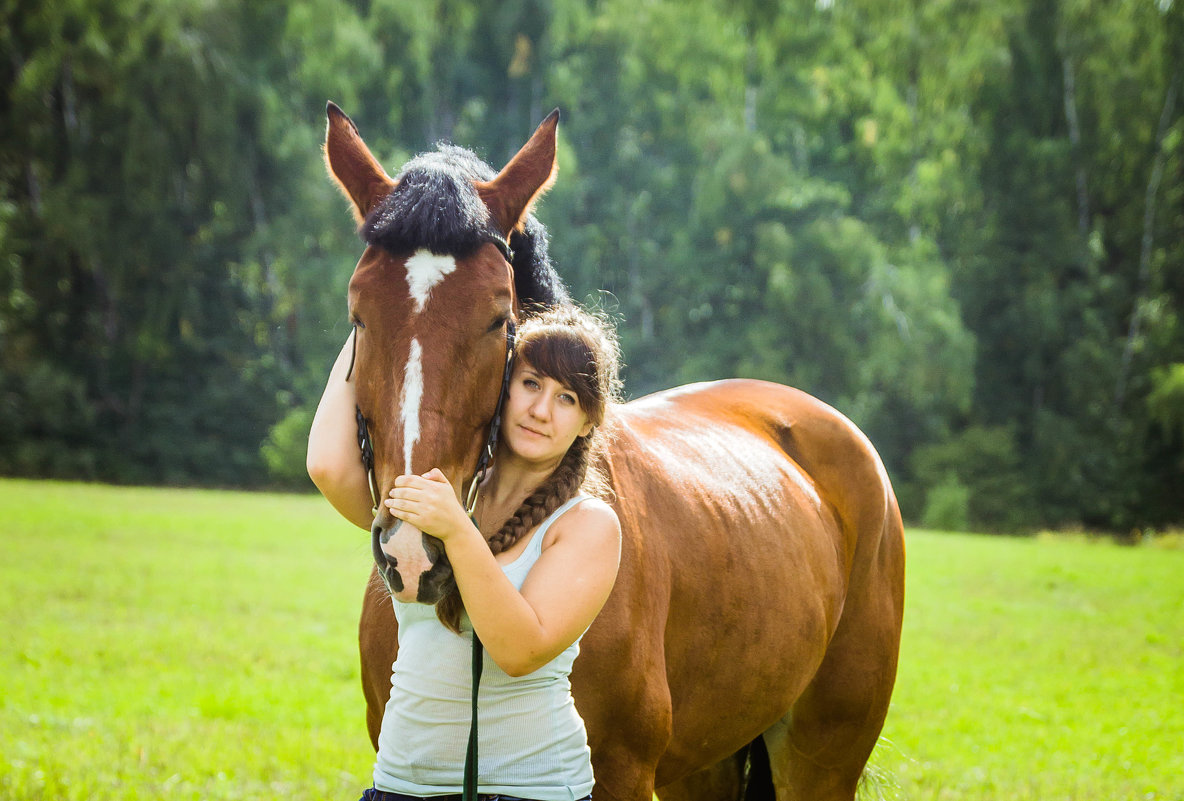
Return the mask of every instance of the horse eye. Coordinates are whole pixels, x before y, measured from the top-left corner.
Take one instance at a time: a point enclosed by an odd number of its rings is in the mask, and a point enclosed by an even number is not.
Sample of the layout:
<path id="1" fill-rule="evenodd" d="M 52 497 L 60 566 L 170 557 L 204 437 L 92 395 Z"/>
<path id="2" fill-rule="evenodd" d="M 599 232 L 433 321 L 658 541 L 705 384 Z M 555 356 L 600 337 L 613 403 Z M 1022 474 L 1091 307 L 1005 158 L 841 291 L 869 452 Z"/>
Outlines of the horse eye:
<path id="1" fill-rule="evenodd" d="M 508 318 L 505 316 L 501 316 L 494 321 L 489 328 L 487 333 L 491 333 L 496 331 L 503 327 L 506 322 Z"/>
<path id="2" fill-rule="evenodd" d="M 365 326 L 360 319 L 355 316 L 351 316 L 350 321 L 351 325 L 355 328 L 360 329 L 365 329 Z"/>

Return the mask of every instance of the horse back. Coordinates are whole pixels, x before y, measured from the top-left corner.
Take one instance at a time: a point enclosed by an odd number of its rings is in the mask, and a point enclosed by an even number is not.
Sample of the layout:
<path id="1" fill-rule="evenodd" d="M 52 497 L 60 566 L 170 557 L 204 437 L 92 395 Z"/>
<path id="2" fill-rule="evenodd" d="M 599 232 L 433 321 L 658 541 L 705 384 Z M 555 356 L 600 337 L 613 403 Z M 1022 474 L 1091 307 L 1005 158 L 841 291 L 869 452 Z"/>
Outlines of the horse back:
<path id="1" fill-rule="evenodd" d="M 818 399 L 792 387 L 759 380 L 734 379 L 683 386 L 641 398 L 617 408 L 609 458 L 618 476 L 635 494 L 640 486 L 656 507 L 647 508 L 647 515 L 680 515 L 679 507 L 695 514 L 700 505 L 717 506 L 731 500 L 731 511 L 766 519 L 771 514 L 795 515 L 793 509 L 771 507 L 770 498 L 797 500 L 836 524 L 849 568 L 862 532 L 876 531 L 875 523 L 891 517 L 897 506 L 883 463 L 865 435 L 844 415 Z M 627 509 L 634 504 L 629 494 L 619 501 Z M 777 486 L 790 483 L 790 492 Z"/>

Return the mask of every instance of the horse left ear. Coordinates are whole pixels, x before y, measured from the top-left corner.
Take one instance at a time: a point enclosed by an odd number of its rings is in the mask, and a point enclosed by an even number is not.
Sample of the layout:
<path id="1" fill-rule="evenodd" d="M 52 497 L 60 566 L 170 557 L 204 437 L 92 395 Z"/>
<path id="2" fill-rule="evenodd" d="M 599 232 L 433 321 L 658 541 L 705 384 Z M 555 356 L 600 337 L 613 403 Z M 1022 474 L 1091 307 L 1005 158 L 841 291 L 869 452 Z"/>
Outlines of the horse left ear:
<path id="1" fill-rule="evenodd" d="M 535 200 L 553 184 L 557 173 L 556 150 L 557 128 L 560 113 L 556 108 L 538 127 L 530 139 L 492 181 L 475 183 L 478 193 L 489 209 L 501 231 L 508 236 L 529 212 Z"/>
<path id="2" fill-rule="evenodd" d="M 354 215 L 360 224 L 368 212 L 395 187 L 396 182 L 390 178 L 368 149 L 353 121 L 334 103 L 328 101 L 326 109 L 328 121 L 324 150 L 329 171 L 343 193 L 352 201 Z"/>

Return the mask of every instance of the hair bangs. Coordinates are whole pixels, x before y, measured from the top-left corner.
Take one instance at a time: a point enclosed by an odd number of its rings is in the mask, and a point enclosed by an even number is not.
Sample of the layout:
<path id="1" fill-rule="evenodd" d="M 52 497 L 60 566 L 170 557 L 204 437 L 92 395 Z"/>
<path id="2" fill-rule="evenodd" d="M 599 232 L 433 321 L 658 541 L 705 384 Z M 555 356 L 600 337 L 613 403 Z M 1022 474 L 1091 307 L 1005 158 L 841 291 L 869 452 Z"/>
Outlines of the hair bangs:
<path id="1" fill-rule="evenodd" d="M 563 326 L 549 326 L 543 330 L 537 330 L 520 345 L 519 355 L 541 375 L 552 379 L 571 389 L 577 396 L 581 408 L 594 424 L 599 424 L 603 417 L 605 402 L 600 392 L 595 354 L 582 338 Z"/>

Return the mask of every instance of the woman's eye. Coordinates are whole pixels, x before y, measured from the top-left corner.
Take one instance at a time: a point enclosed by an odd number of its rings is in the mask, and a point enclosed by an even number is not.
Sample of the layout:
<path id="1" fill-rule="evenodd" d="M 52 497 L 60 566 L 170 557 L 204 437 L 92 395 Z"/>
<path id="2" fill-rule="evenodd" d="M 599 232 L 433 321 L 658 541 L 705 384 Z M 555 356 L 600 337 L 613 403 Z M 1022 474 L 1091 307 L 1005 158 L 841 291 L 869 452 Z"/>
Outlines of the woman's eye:
<path id="1" fill-rule="evenodd" d="M 523 381 L 523 385 L 531 389 L 535 389 L 539 386 L 538 382 L 533 379 L 529 378 L 525 378 Z"/>

